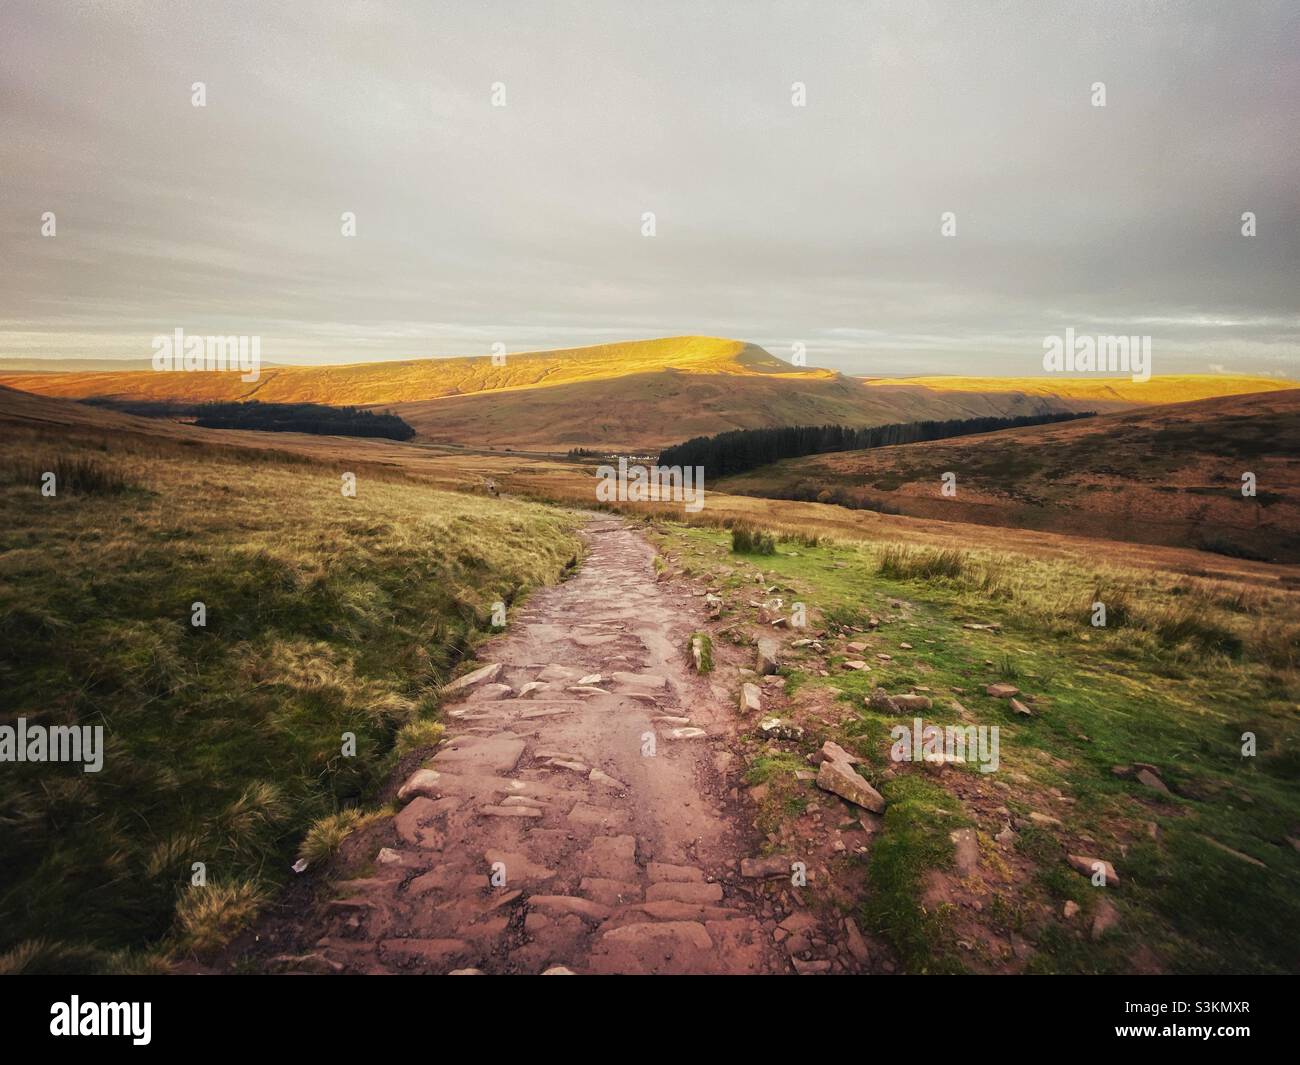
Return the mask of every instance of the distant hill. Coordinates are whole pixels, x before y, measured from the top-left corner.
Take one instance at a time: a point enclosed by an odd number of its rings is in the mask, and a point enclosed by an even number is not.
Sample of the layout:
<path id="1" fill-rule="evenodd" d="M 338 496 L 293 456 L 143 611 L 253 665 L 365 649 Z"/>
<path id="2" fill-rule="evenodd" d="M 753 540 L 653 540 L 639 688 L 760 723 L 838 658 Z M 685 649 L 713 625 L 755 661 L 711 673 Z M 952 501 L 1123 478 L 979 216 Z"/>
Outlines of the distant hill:
<path id="1" fill-rule="evenodd" d="M 964 438 L 788 460 L 715 482 L 718 491 L 827 502 L 888 513 L 1207 549 L 1231 555 L 1300 562 L 1300 388 L 1151 407 L 1068 423 L 1009 430 Z M 1257 495 L 1242 497 L 1242 474 L 1255 474 Z M 956 497 L 942 496 L 943 474 L 956 474 Z"/>
<path id="2" fill-rule="evenodd" d="M 390 409 L 414 427 L 422 441 L 488 447 L 567 451 L 572 447 L 654 449 L 692 437 L 736 429 L 798 424 L 838 424 L 857 427 L 908 421 L 1042 414 L 1058 411 L 1117 410 L 1153 400 L 1165 385 L 1158 379 L 1143 387 L 1115 381 L 1013 380 L 941 378 L 863 380 L 827 370 L 796 368 L 751 343 L 721 338 L 691 336 L 508 355 L 500 366 L 487 356 L 322 366 L 264 366 L 258 382 L 243 382 L 238 373 L 130 372 L 0 373 L 0 385 L 49 396 L 186 402 L 257 400 Z M 1176 379 L 1188 398 L 1282 388 L 1271 379 L 1212 377 Z"/>
<path id="3" fill-rule="evenodd" d="M 1147 382 L 1136 382 L 1126 377 L 1039 377 L 1017 378 L 940 376 L 925 376 L 909 378 L 862 378 L 869 387 L 885 392 L 921 390 L 948 394 L 954 402 L 960 402 L 962 396 L 994 391 L 1017 394 L 1027 398 L 1083 400 L 1102 404 L 1127 405 L 1153 405 L 1188 402 L 1215 397 L 1294 389 L 1297 382 L 1277 378 L 1227 374 L 1155 375 Z"/>

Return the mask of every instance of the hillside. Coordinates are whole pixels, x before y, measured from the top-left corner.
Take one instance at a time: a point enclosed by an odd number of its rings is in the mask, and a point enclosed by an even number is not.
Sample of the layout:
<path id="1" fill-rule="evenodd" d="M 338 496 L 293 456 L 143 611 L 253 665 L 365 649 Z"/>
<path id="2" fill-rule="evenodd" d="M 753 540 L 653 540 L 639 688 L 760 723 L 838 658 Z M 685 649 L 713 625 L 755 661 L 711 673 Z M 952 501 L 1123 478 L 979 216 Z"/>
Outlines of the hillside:
<path id="1" fill-rule="evenodd" d="M 257 399 L 266 402 L 308 402 L 348 405 L 392 404 L 471 394 L 542 388 L 671 369 L 687 374 L 782 375 L 814 379 L 834 376 L 828 371 L 795 369 L 758 347 L 739 341 L 705 337 L 680 337 L 556 350 L 507 354 L 500 366 L 489 355 L 320 366 L 264 366 L 257 382 L 243 382 L 239 373 L 126 371 L 0 375 L 0 384 L 46 395 L 198 401 Z"/>
<path id="2" fill-rule="evenodd" d="M 0 385 L 48 396 L 125 400 L 306 402 L 391 409 L 415 427 L 422 441 L 487 447 L 566 451 L 572 447 L 654 449 L 694 436 L 734 429 L 796 424 L 876 425 L 899 421 L 1036 414 L 1064 410 L 1118 410 L 1173 393 L 1188 398 L 1279 388 L 1271 379 L 1216 376 L 1157 379 L 1145 386 L 1115 380 L 918 378 L 906 380 L 864 380 L 821 369 L 797 369 L 755 345 L 721 338 L 681 337 L 508 355 L 500 366 L 486 356 L 312 367 L 264 366 L 258 382 L 243 382 L 237 373 L 84 372 L 80 373 L 0 373 Z"/>
<path id="3" fill-rule="evenodd" d="M 863 378 L 866 386 L 886 393 L 920 391 L 946 393 L 953 402 L 961 402 L 963 397 L 997 391 L 1033 398 L 1078 400 L 1097 410 L 1133 405 L 1149 405 L 1181 403 L 1216 397 L 1293 389 L 1296 382 L 1266 377 L 1228 374 L 1155 375 L 1147 382 L 1137 382 L 1125 377 L 1025 377 L 1019 378 L 936 376 L 905 378 Z"/>
<path id="4" fill-rule="evenodd" d="M 1107 415 L 1061 425 L 1031 427 L 951 440 L 792 459 L 717 482 L 720 491 L 839 503 L 846 506 L 930 518 L 1069 533 L 1293 561 L 1300 557 L 1300 392 L 1295 390 L 1208 399 Z M 941 477 L 948 472 L 956 473 L 957 496 L 941 495 Z M 1256 475 L 1257 496 L 1242 498 L 1242 473 Z"/>

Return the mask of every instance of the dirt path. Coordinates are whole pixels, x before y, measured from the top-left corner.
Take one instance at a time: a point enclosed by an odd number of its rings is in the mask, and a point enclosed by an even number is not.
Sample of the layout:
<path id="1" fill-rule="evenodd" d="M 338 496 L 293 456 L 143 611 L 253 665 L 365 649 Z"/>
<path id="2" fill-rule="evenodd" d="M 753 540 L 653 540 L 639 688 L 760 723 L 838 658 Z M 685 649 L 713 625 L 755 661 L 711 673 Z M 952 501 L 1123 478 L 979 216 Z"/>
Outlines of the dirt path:
<path id="1" fill-rule="evenodd" d="M 345 881 L 295 938 L 316 964 L 354 972 L 427 972 L 541 973 L 558 966 L 576 973 L 752 973 L 793 971 L 788 953 L 776 943 L 790 935 L 817 935 L 808 912 L 786 913 L 791 892 L 739 877 L 740 858 L 756 853 L 756 841 L 730 798 L 739 771 L 729 693 L 687 669 L 684 647 L 691 631 L 702 626 L 701 599 L 656 581 L 653 549 L 621 521 L 601 516 L 585 528 L 591 553 L 574 579 L 535 594 L 504 636 L 483 647 L 480 658 L 502 667 L 444 704 L 450 737 L 430 763 L 406 782 L 401 812 L 368 846 L 387 844 L 366 879 Z"/>

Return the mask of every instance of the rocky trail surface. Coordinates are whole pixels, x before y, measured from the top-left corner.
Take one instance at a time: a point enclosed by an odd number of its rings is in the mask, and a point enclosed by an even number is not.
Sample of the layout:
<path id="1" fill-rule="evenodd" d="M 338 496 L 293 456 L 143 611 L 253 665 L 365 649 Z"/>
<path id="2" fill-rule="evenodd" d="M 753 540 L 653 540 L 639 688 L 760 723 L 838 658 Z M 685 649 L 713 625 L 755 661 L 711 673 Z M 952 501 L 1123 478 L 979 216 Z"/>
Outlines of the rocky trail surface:
<path id="1" fill-rule="evenodd" d="M 365 844 L 378 856 L 363 878 L 335 883 L 333 898 L 316 904 L 292 934 L 293 952 L 276 959 L 288 969 L 380 973 L 755 973 L 846 970 L 853 960 L 833 947 L 782 872 L 742 876 L 742 860 L 759 845 L 733 797 L 740 770 L 730 693 L 689 670 L 685 649 L 690 633 L 702 623 L 701 602 L 686 590 L 656 580 L 653 548 L 621 521 L 600 516 L 587 524 L 588 557 L 574 578 L 533 595 L 504 635 L 481 649 L 486 666 L 456 681 L 443 706 L 449 737 L 433 758 L 409 775 L 399 793 L 400 812 Z M 823 959 L 798 959 L 790 944 L 828 946 Z"/>

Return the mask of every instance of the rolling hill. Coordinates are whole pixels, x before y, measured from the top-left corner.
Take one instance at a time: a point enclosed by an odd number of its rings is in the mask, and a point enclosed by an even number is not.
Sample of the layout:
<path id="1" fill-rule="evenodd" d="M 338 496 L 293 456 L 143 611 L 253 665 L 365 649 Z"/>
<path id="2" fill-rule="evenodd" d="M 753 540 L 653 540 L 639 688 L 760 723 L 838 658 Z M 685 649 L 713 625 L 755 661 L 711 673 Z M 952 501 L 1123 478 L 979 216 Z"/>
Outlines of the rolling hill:
<path id="1" fill-rule="evenodd" d="M 1207 549 L 1232 555 L 1294 562 L 1300 555 L 1300 388 L 1158 406 L 1057 425 L 1028 427 L 948 440 L 792 459 L 717 482 L 718 491 L 827 502 L 903 515 Z M 1244 498 L 1241 490 L 1243 473 L 1255 474 L 1257 495 Z M 943 474 L 956 474 L 956 497 L 941 495 Z"/>
<path id="2" fill-rule="evenodd" d="M 305 402 L 391 409 L 417 429 L 420 441 L 486 447 L 563 451 L 575 448 L 651 450 L 695 436 L 733 429 L 796 424 L 876 425 L 900 421 L 1043 413 L 1064 410 L 1118 410 L 1153 401 L 1263 391 L 1286 387 L 1271 379 L 1216 376 L 1157 379 L 1143 386 L 1115 380 L 957 378 L 861 379 L 826 370 L 795 368 L 754 344 L 699 335 L 508 355 L 500 366 L 487 356 L 323 366 L 264 366 L 258 382 L 243 382 L 237 373 L 132 372 L 0 373 L 0 385 L 47 396 L 190 402 L 248 400 L 288 403 Z"/>

